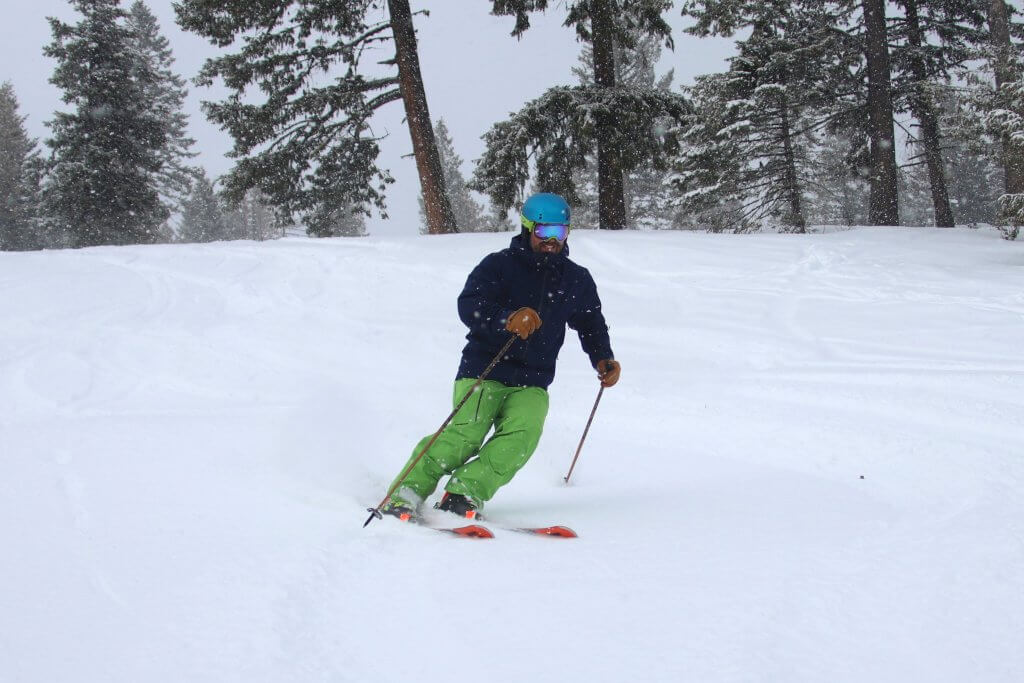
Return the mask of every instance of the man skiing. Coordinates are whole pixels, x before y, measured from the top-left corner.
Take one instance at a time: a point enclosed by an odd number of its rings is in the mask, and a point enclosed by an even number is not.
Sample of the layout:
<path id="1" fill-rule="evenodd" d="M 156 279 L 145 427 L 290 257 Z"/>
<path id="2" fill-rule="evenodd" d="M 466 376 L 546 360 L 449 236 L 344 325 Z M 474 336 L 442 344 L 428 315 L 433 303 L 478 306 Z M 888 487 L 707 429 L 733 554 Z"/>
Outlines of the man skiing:
<path id="1" fill-rule="evenodd" d="M 522 229 L 507 249 L 489 254 L 473 269 L 458 300 L 458 314 L 469 330 L 454 388 L 454 403 L 458 405 L 513 334 L 517 339 L 478 388 L 403 479 L 401 474 L 392 484 L 394 491 L 380 512 L 414 520 L 423 501 L 432 494 L 443 476 L 450 475 L 438 508 L 468 518 L 478 518 L 477 511 L 526 464 L 538 445 L 548 408 L 547 388 L 554 378 L 557 355 L 563 343 L 566 326 L 576 331 L 604 388 L 617 383 L 621 369 L 613 355 L 595 284 L 589 272 L 569 259 L 567 241 L 570 228 L 570 207 L 560 195 L 542 192 L 528 197 L 521 210 Z M 420 440 L 402 474 L 431 441 L 433 434 Z M 494 434 L 484 442 L 493 425 Z"/>

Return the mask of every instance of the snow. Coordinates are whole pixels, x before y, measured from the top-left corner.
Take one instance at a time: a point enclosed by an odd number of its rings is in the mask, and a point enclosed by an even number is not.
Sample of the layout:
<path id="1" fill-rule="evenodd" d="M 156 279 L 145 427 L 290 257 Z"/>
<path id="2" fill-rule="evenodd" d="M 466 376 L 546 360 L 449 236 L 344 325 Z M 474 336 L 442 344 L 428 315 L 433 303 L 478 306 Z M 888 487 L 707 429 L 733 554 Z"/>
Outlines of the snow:
<path id="1" fill-rule="evenodd" d="M 623 376 L 604 396 L 569 487 L 562 483 L 599 386 L 574 337 L 566 338 L 544 438 L 533 460 L 486 509 L 496 523 L 563 523 L 578 530 L 580 539 L 564 541 L 500 533 L 493 542 L 455 539 L 386 520 L 361 525 L 418 439 L 446 417 L 463 333 L 454 302 L 469 269 L 486 253 L 506 245 L 508 234 L 225 243 L 0 254 L 0 586 L 0 680 L 5 682 L 191 681 L 626 681 L 1019 681 L 1024 665 L 1024 460 L 1024 324 L 1024 247 L 986 231 L 864 228 L 821 235 L 716 235 L 693 233 L 573 233 L 573 257 L 595 274 Z"/>

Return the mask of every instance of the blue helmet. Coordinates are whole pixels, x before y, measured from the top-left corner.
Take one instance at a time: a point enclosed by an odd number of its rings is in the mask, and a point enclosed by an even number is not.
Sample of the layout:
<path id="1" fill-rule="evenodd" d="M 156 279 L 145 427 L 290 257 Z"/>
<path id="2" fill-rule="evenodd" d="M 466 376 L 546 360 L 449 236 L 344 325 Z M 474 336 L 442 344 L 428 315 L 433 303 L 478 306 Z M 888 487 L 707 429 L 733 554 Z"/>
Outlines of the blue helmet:
<path id="1" fill-rule="evenodd" d="M 563 224 L 568 226 L 570 224 L 571 210 L 564 198 L 557 194 L 551 193 L 538 193 L 530 196 L 523 205 L 521 212 L 521 222 L 527 230 L 532 230 L 534 225 L 541 223 Z"/>

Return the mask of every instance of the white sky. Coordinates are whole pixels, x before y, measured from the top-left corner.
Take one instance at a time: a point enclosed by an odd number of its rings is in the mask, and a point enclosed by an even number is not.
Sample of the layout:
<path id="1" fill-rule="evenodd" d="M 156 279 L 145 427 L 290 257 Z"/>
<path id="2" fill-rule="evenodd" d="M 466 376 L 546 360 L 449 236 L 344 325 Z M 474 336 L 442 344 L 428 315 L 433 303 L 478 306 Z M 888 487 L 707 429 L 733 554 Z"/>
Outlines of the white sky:
<path id="1" fill-rule="evenodd" d="M 494 124 L 553 86 L 575 82 L 570 70 L 576 65 L 580 47 L 572 30 L 562 27 L 566 11 L 557 1 L 549 12 L 532 16 L 532 29 L 519 42 L 509 35 L 515 21 L 510 17 L 492 17 L 487 0 L 412 0 L 414 10 L 430 6 L 430 17 L 417 15 L 420 60 L 432 119 L 444 118 L 451 131 L 467 177 L 483 150 L 482 135 Z M 0 81 L 12 81 L 30 134 L 43 140 L 49 135 L 45 124 L 61 106 L 59 90 L 47 82 L 56 64 L 42 55 L 42 47 L 53 40 L 46 17 L 53 16 L 72 23 L 80 18 L 65 0 L 37 0 L 6 9 L 0 52 Z M 381 166 L 389 169 L 397 181 L 388 188 L 389 221 L 374 216 L 367 226 L 372 234 L 415 234 L 419 227 L 418 202 L 419 185 L 409 135 L 403 123 L 404 111 L 400 101 L 389 104 L 374 120 L 374 132 L 390 134 L 382 143 Z M 664 51 L 662 70 L 675 69 L 677 83 L 690 83 L 695 75 L 721 70 L 732 49 L 732 40 L 693 38 L 682 33 L 683 21 L 676 9 L 667 17 L 674 26 L 675 52 Z M 232 148 L 229 136 L 205 120 L 199 102 L 220 97 L 216 89 L 191 87 L 188 102 L 190 133 L 197 141 L 198 161 L 214 178 L 229 170 L 233 161 L 223 155 Z M 161 28 L 172 44 L 178 72 L 190 80 L 217 49 L 196 35 L 182 32 L 174 22 L 174 12 L 169 0 L 149 0 L 148 4 L 160 21 Z"/>

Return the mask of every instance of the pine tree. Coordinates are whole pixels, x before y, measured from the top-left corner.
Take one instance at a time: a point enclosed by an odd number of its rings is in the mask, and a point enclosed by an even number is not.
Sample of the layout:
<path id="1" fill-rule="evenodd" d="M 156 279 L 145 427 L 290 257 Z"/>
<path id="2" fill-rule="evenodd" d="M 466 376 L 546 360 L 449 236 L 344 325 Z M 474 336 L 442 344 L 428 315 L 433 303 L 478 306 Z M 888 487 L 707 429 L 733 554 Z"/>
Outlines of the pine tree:
<path id="1" fill-rule="evenodd" d="M 990 41 L 987 52 L 988 62 L 994 81 L 995 90 L 982 106 L 989 118 L 990 128 L 999 135 L 1001 150 L 1001 161 L 1004 171 L 1004 188 L 1007 195 L 1024 194 L 1024 143 L 1015 132 L 1021 129 L 1017 123 L 1024 114 L 1022 106 L 1019 81 L 1024 75 L 1024 59 L 1019 41 L 1024 37 L 1024 27 L 1014 21 L 1015 10 L 1005 0 L 990 0 L 987 15 Z M 1012 218 L 1012 212 L 1005 218 Z"/>
<path id="2" fill-rule="evenodd" d="M 667 172 L 642 163 L 624 175 L 624 183 L 627 223 L 632 227 L 644 227 L 652 229 L 672 228 L 679 219 L 671 205 L 672 190 L 666 182 Z M 656 90 L 670 94 L 674 77 L 672 70 L 658 78 L 655 71 L 662 52 L 661 40 L 653 36 L 637 35 L 632 40 L 633 47 L 627 48 L 617 44 L 615 53 L 616 81 L 620 86 L 642 90 Z M 578 170 L 573 179 L 581 202 L 574 213 L 574 223 L 584 226 L 596 226 L 599 222 L 598 172 L 596 157 L 589 155 L 584 167 Z M 594 85 L 592 67 L 594 50 L 588 45 L 584 45 L 579 56 L 579 65 L 572 69 L 580 84 L 585 87 Z M 662 137 L 673 122 L 667 120 L 656 125 L 651 135 Z"/>
<path id="3" fill-rule="evenodd" d="M 39 232 L 37 219 L 40 172 L 40 164 L 35 140 L 30 138 L 24 125 L 26 117 L 18 114 L 18 102 L 11 82 L 0 83 L 0 250 L 21 250 L 42 248 L 45 244 Z"/>
<path id="4" fill-rule="evenodd" d="M 867 86 L 866 98 L 870 163 L 868 179 L 870 184 L 869 219 L 872 225 L 897 225 L 899 220 L 898 170 L 896 159 L 890 52 L 885 0 L 862 0 L 863 26 L 863 39 Z"/>
<path id="5" fill-rule="evenodd" d="M 732 199 L 739 212 L 731 218 L 735 229 L 747 230 L 771 223 L 786 231 L 805 232 L 807 224 L 806 197 L 813 173 L 810 167 L 814 132 L 832 126 L 848 107 L 835 93 L 851 89 L 850 49 L 832 28 L 839 17 L 826 11 L 820 3 L 780 0 L 758 3 L 693 0 L 684 5 L 684 12 L 698 21 L 689 31 L 698 35 L 732 35 L 742 29 L 750 29 L 750 36 L 737 42 L 738 52 L 726 73 L 702 78 L 689 92 L 701 114 L 685 134 L 685 143 L 673 181 L 682 195 L 679 204 L 690 211 L 722 198 Z"/>
<path id="6" fill-rule="evenodd" d="M 228 224 L 214 186 L 205 173 L 201 172 L 193 182 L 191 192 L 182 204 L 182 218 L 178 233 L 178 240 L 182 242 L 209 242 L 228 238 Z"/>
<path id="7" fill-rule="evenodd" d="M 864 152 L 866 148 L 862 140 L 856 140 L 840 131 L 826 131 L 818 136 L 810 151 L 810 165 L 813 171 L 807 182 L 808 199 L 807 206 L 808 223 L 815 225 L 841 225 L 845 226 L 864 225 L 868 224 L 868 203 L 869 187 L 866 180 L 866 173 L 859 172 L 858 168 L 865 166 Z"/>
<path id="8" fill-rule="evenodd" d="M 995 224 L 999 219 L 998 204 L 1000 195 L 999 188 L 1002 181 L 1002 171 L 992 161 L 992 150 L 978 150 L 979 145 L 984 143 L 984 138 L 966 139 L 958 139 L 946 134 L 947 149 L 945 153 L 946 165 L 950 180 L 949 186 L 950 198 L 954 213 L 962 224 Z"/>
<path id="9" fill-rule="evenodd" d="M 916 212 L 900 210 L 900 183 L 910 192 L 918 169 L 901 173 L 896 162 L 894 121 L 896 113 L 908 110 L 916 120 L 917 135 L 910 140 L 928 177 L 928 188 L 935 224 L 949 226 L 954 222 L 950 197 L 948 165 L 942 154 L 944 145 L 939 100 L 943 89 L 971 55 L 970 47 L 980 39 L 980 0 L 899 0 L 890 6 L 880 0 L 828 0 L 838 21 L 834 27 L 854 38 L 863 57 L 863 65 L 853 73 L 863 80 L 860 93 L 851 99 L 851 104 L 858 101 L 864 117 L 839 114 L 833 129 L 854 140 L 866 137 L 864 178 L 870 183 L 869 222 L 876 225 L 894 223 Z"/>
<path id="10" fill-rule="evenodd" d="M 367 234 L 365 213 L 357 207 L 343 206 L 326 213 L 312 216 L 307 226 L 307 234 L 314 237 L 361 237 Z M 424 234 L 429 234 L 429 228 L 421 230 Z"/>
<path id="11" fill-rule="evenodd" d="M 673 171 L 668 177 L 668 181 L 679 194 L 672 203 L 687 218 L 682 226 L 692 229 L 706 229 L 713 232 L 744 231 L 752 227 L 745 217 L 746 209 L 744 201 L 747 192 L 741 185 L 741 177 L 747 164 L 736 137 L 718 134 L 730 126 L 731 114 L 723 105 L 726 101 L 727 79 L 723 74 L 699 77 L 693 87 L 686 89 L 693 107 L 692 119 L 680 130 L 681 151 L 675 159 Z"/>
<path id="12" fill-rule="evenodd" d="M 889 37 L 892 60 L 894 106 L 899 110 L 909 111 L 917 121 L 915 140 L 921 162 L 926 170 L 934 218 L 926 222 L 942 227 L 953 227 L 955 219 L 950 198 L 948 165 L 943 152 L 945 143 L 941 121 L 942 111 L 940 102 L 954 75 L 964 69 L 967 62 L 974 54 L 974 46 L 983 42 L 985 17 L 981 3 L 975 0 L 896 0 L 898 10 L 889 20 Z"/>
<path id="13" fill-rule="evenodd" d="M 445 185 L 451 204 L 456 226 L 459 232 L 484 232 L 493 230 L 493 223 L 484 217 L 484 210 L 473 197 L 461 172 L 462 159 L 456 152 L 450 131 L 442 118 L 435 124 L 434 133 L 444 177 Z M 425 206 L 422 195 L 419 199 L 421 223 L 420 232 L 426 234 L 429 230 L 426 218 Z"/>
<path id="14" fill-rule="evenodd" d="M 999 222 L 1010 225 L 1005 234 L 1016 239 L 1024 222 L 1024 50 L 1020 42 L 1024 37 L 1024 26 L 1014 20 L 1015 10 L 1002 0 L 990 0 L 987 19 L 990 41 L 986 54 L 994 88 L 981 88 L 975 99 L 990 131 L 999 142 L 999 160 L 1004 176 L 1003 193 L 999 198 Z"/>
<path id="15" fill-rule="evenodd" d="M 430 118 L 420 66 L 412 13 L 409 0 L 388 0 L 388 4 L 396 50 L 395 62 L 398 70 L 403 102 L 421 184 L 421 192 L 429 233 L 436 234 L 456 232 L 455 216 L 445 187 L 442 164 Z"/>
<path id="16" fill-rule="evenodd" d="M 1024 69 L 1019 69 L 1014 80 L 1004 82 L 999 92 L 999 98 L 1004 104 L 1003 108 L 990 112 L 989 119 L 991 127 L 999 133 L 1003 143 L 1004 159 L 1008 148 L 1013 152 L 1024 150 Z M 1010 232 L 1015 238 L 1018 234 L 1020 226 L 1024 226 L 1024 188 L 1007 183 L 1006 191 L 999 197 L 1000 216 L 1002 221 L 1014 227 Z M 1020 160 L 1014 159 L 1007 162 L 1008 167 Z"/>
<path id="17" fill-rule="evenodd" d="M 497 124 L 484 136 L 488 147 L 475 172 L 471 187 L 489 195 L 494 206 L 499 212 L 512 206 L 530 178 L 530 157 L 536 156 L 536 186 L 565 195 L 572 205 L 580 204 L 572 173 L 585 167 L 588 156 L 596 152 L 600 228 L 620 229 L 626 226 L 623 174 L 647 163 L 662 171 L 667 167 L 667 152 L 674 150 L 675 138 L 656 134 L 666 117 L 678 123 L 685 119 L 689 105 L 678 95 L 618 86 L 615 77 L 615 44 L 631 48 L 634 35 L 654 35 L 671 44 L 669 27 L 661 15 L 673 5 L 667 0 L 575 0 L 568 3 L 565 25 L 575 27 L 579 39 L 593 47 L 593 86 L 553 87 L 507 120 Z M 516 16 L 515 37 L 529 29 L 529 13 L 547 9 L 548 0 L 492 0 L 492 14 Z"/>
<path id="18" fill-rule="evenodd" d="M 367 212 L 365 208 L 348 203 L 346 197 L 340 192 L 319 205 L 308 217 L 306 223 L 306 234 L 312 237 L 358 237 L 366 235 L 366 220 Z M 258 198 L 264 203 L 263 198 Z M 283 225 L 280 220 L 278 225 Z"/>
<path id="19" fill-rule="evenodd" d="M 131 30 L 137 62 L 136 79 L 140 82 L 146 103 L 163 127 L 164 143 L 158 151 L 161 165 L 155 176 L 156 185 L 165 206 L 172 211 L 177 209 L 189 191 L 198 171 L 187 163 L 197 155 L 191 149 L 195 141 L 187 135 L 188 117 L 184 110 L 187 91 L 185 81 L 173 71 L 174 58 L 167 38 L 161 34 L 157 19 L 141 0 L 137 0 L 131 5 L 127 19 L 127 26 Z"/>
<path id="20" fill-rule="evenodd" d="M 248 191 L 239 201 L 229 196 L 222 195 L 225 205 L 225 217 L 226 227 L 224 240 L 250 240 L 261 241 L 283 237 L 288 220 L 273 209 L 266 196 L 255 188 Z M 310 236 L 327 236 L 318 235 L 308 229 Z"/>
<path id="21" fill-rule="evenodd" d="M 179 25 L 225 48 L 240 43 L 235 51 L 207 61 L 200 73 L 198 84 L 210 85 L 221 78 L 231 93 L 225 101 L 204 104 L 207 116 L 233 136 L 236 165 L 225 180 L 225 191 L 236 202 L 255 187 L 271 200 L 282 215 L 302 217 L 308 224 L 317 223 L 345 205 L 366 212 L 372 207 L 385 211 L 385 187 L 394 181 L 388 171 L 378 166 L 379 144 L 369 125 L 375 111 L 408 93 L 407 111 L 422 188 L 429 188 L 437 206 L 438 232 L 451 230 L 444 217 L 446 197 L 430 161 L 434 144 L 419 72 L 411 15 L 405 2 L 377 0 L 338 2 L 331 0 L 270 0 L 256 4 L 248 0 L 183 0 L 175 5 Z M 381 61 L 377 48 L 394 40 L 397 46 L 394 59 Z M 391 20 L 375 20 L 387 5 L 392 11 Z M 378 63 L 390 68 L 386 73 L 372 76 L 367 72 L 379 71 Z M 368 56 L 376 63 L 367 68 L 362 62 Z M 262 97 L 253 103 L 256 90 Z"/>
<path id="22" fill-rule="evenodd" d="M 900 196 L 900 221 L 901 225 L 918 226 L 933 226 L 934 207 L 932 201 L 930 181 L 927 168 L 923 159 L 924 150 L 919 141 L 911 144 L 911 149 L 916 152 L 916 160 L 899 166 L 898 184 Z"/>
<path id="23" fill-rule="evenodd" d="M 146 100 L 144 82 L 139 79 L 139 61 L 134 52 L 134 38 L 118 0 L 69 0 L 84 18 L 74 26 L 50 18 L 54 40 L 43 53 L 59 62 L 51 81 L 63 91 L 62 98 L 74 111 L 57 113 L 50 125 L 54 136 L 46 142 L 52 149 L 50 172 L 44 196 L 47 211 L 70 246 L 158 242 L 161 228 L 169 214 L 160 199 L 154 177 L 161 169 L 166 133 L 163 125 Z"/>
<path id="24" fill-rule="evenodd" d="M 936 88 L 933 94 L 942 132 L 942 156 L 948 182 L 948 191 L 952 210 L 959 223 L 995 223 L 998 217 L 998 200 L 1003 184 L 1003 173 L 999 165 L 999 141 L 986 129 L 984 118 L 975 107 L 977 100 L 976 93 L 958 88 Z M 925 157 L 920 142 L 911 142 L 910 164 Z M 933 220 L 930 212 L 921 224 L 928 224 Z M 929 193 L 929 207 L 933 204 Z"/>
<path id="25" fill-rule="evenodd" d="M 247 233 L 244 238 L 259 241 L 264 241 L 270 239 L 277 239 L 283 237 L 285 225 L 269 203 L 268 198 L 257 190 L 252 190 L 248 193 L 247 201 L 243 203 L 247 219 Z"/>

